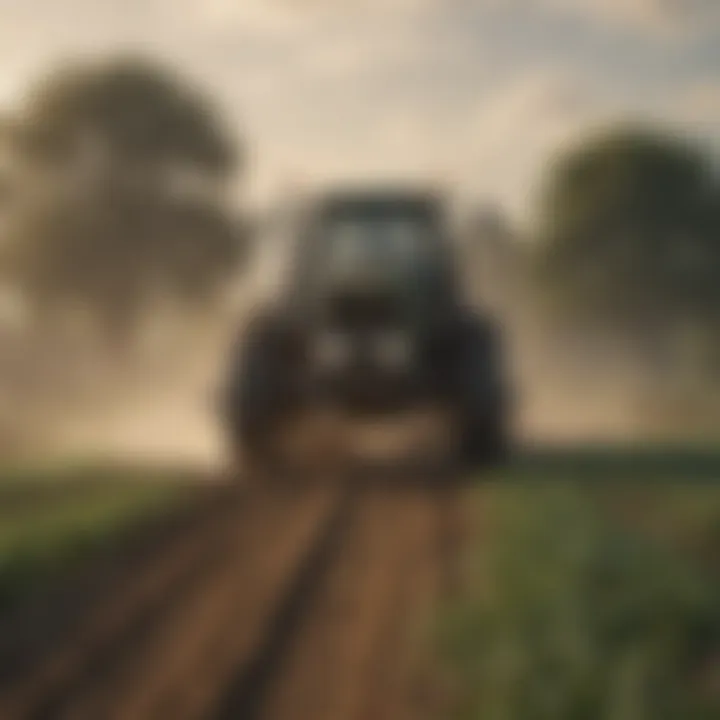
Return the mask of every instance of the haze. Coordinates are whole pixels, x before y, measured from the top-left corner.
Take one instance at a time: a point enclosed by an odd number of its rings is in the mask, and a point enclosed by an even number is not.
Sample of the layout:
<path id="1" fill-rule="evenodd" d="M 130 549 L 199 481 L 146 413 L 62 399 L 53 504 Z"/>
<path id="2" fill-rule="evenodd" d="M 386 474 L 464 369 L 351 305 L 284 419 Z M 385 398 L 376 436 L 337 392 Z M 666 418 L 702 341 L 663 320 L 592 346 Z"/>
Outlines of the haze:
<path id="1" fill-rule="evenodd" d="M 0 102 L 12 106 L 31 79 L 62 59 L 115 51 L 137 51 L 163 59 L 203 84 L 227 112 L 228 120 L 249 145 L 249 170 L 242 191 L 259 200 L 287 187 L 347 177 L 441 177 L 469 194 L 501 202 L 518 217 L 528 213 L 541 166 L 553 151 L 588 127 L 621 116 L 671 124 L 717 140 L 720 124 L 720 6 L 712 0 L 367 0 L 332 2 L 320 0 L 65 0 L 0 0 Z"/>

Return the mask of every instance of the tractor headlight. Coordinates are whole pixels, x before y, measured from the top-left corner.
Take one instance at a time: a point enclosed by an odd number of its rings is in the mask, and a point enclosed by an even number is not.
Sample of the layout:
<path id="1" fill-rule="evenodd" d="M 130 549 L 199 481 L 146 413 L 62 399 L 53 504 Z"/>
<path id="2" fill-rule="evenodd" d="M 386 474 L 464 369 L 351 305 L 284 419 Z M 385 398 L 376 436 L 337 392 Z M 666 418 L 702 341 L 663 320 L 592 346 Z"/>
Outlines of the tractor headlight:
<path id="1" fill-rule="evenodd" d="M 326 332 L 319 336 L 315 344 L 314 353 L 315 362 L 324 367 L 338 367 L 347 363 L 350 358 L 351 352 L 351 346 L 348 338 L 344 334 L 337 332 Z"/>
<path id="2" fill-rule="evenodd" d="M 410 362 L 412 354 L 412 345 L 411 340 L 408 335 L 402 332 L 389 332 L 381 335 L 376 339 L 374 346 L 374 353 L 377 360 L 382 364 L 386 366 L 397 367 L 402 367 Z"/>

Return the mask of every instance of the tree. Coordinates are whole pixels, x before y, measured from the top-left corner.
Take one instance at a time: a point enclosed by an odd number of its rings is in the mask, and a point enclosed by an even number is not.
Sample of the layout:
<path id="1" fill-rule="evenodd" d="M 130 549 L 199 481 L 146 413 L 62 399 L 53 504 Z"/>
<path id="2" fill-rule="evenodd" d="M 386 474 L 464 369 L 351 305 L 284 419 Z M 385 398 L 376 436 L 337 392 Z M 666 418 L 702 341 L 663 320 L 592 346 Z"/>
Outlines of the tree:
<path id="1" fill-rule="evenodd" d="M 14 135 L 14 129 L 10 120 L 0 115 L 0 248 L 4 244 L 5 236 L 4 230 L 5 226 L 4 221 L 12 201 L 13 190 L 12 175 L 12 154 Z"/>
<path id="2" fill-rule="evenodd" d="M 131 177 L 135 181 L 148 185 L 167 182 L 172 173 L 185 170 L 220 180 L 233 172 L 238 153 L 210 103 L 201 93 L 171 70 L 144 59 L 122 57 L 100 63 L 67 67 L 42 79 L 28 94 L 23 116 L 24 138 L 29 149 L 44 160 L 93 159 L 106 161 L 122 167 L 127 177 L 142 172 L 145 177 Z"/>
<path id="3" fill-rule="evenodd" d="M 13 270 L 28 294 L 47 309 L 68 301 L 87 305 L 108 331 L 125 339 L 152 298 L 159 293 L 194 302 L 210 297 L 231 275 L 241 258 L 244 236 L 227 203 L 228 190 L 238 167 L 239 153 L 215 111 L 202 94 L 173 72 L 143 59 L 121 58 L 101 63 L 68 67 L 43 79 L 30 91 L 16 127 L 22 128 L 15 140 L 23 160 L 25 193 L 13 240 Z"/>
<path id="4" fill-rule="evenodd" d="M 561 311 L 583 321 L 601 324 L 632 335 L 654 351 L 691 326 L 706 338 L 717 340 L 720 314 L 720 192 L 712 164 L 699 149 L 676 137 L 647 129 L 620 128 L 589 140 L 559 158 L 550 173 L 542 195 L 537 256 L 541 280 Z"/>

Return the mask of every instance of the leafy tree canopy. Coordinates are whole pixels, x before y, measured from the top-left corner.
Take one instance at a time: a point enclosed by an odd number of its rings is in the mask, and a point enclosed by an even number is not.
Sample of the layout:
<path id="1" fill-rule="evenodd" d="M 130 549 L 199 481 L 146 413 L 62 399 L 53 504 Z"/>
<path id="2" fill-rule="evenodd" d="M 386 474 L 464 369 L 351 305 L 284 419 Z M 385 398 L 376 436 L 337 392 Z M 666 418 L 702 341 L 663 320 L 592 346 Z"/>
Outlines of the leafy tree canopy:
<path id="1" fill-rule="evenodd" d="M 212 295 L 232 274 L 242 258 L 244 231 L 226 203 L 228 189 L 238 169 L 239 151 L 211 103 L 195 87 L 170 70 L 146 60 L 125 57 L 104 62 L 78 65 L 49 74 L 32 89 L 21 112 L 14 141 L 29 171 L 28 193 L 14 225 L 13 269 L 27 294 L 48 308 L 65 300 L 86 304 L 109 332 L 127 336 L 150 301 L 158 292 L 195 303 Z"/>
<path id="2" fill-rule="evenodd" d="M 699 149 L 674 136 L 642 128 L 620 128 L 591 139 L 559 157 L 548 176 L 540 206 L 538 257 L 543 277 L 554 296 L 574 312 L 609 318 L 616 322 L 646 323 L 671 316 L 691 317 L 710 316 L 716 319 L 720 306 L 720 189 L 710 161 Z"/>

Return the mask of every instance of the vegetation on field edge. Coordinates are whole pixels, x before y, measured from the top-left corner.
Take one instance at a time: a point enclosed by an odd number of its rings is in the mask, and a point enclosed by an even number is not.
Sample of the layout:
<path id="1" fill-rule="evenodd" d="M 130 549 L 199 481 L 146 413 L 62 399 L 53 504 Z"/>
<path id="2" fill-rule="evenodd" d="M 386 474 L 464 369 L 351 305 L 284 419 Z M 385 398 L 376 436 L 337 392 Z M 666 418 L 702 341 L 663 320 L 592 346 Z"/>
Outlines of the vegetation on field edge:
<path id="1" fill-rule="evenodd" d="M 465 597 L 447 610 L 442 622 L 441 647 L 453 681 L 457 718 L 495 720 L 708 720 L 720 714 L 720 577 L 717 562 L 720 557 L 720 487 L 684 485 L 600 488 L 560 482 L 551 485 L 485 488 L 481 492 L 483 537 L 469 564 L 469 588 Z"/>
<path id="2" fill-rule="evenodd" d="M 0 612 L 6 611 L 30 595 L 39 592 L 91 557 L 96 557 L 117 547 L 137 528 L 156 517 L 174 512 L 188 500 L 188 486 L 145 481 L 129 476 L 124 484 L 116 475 L 111 482 L 90 484 L 64 496 L 59 492 L 43 502 L 43 494 L 58 488 L 44 476 L 35 485 L 28 506 L 16 512 L 0 513 Z M 79 477 L 60 473 L 59 485 L 81 482 Z M 0 485 L 0 501 L 5 489 Z M 10 481 L 9 486 L 19 487 Z"/>

